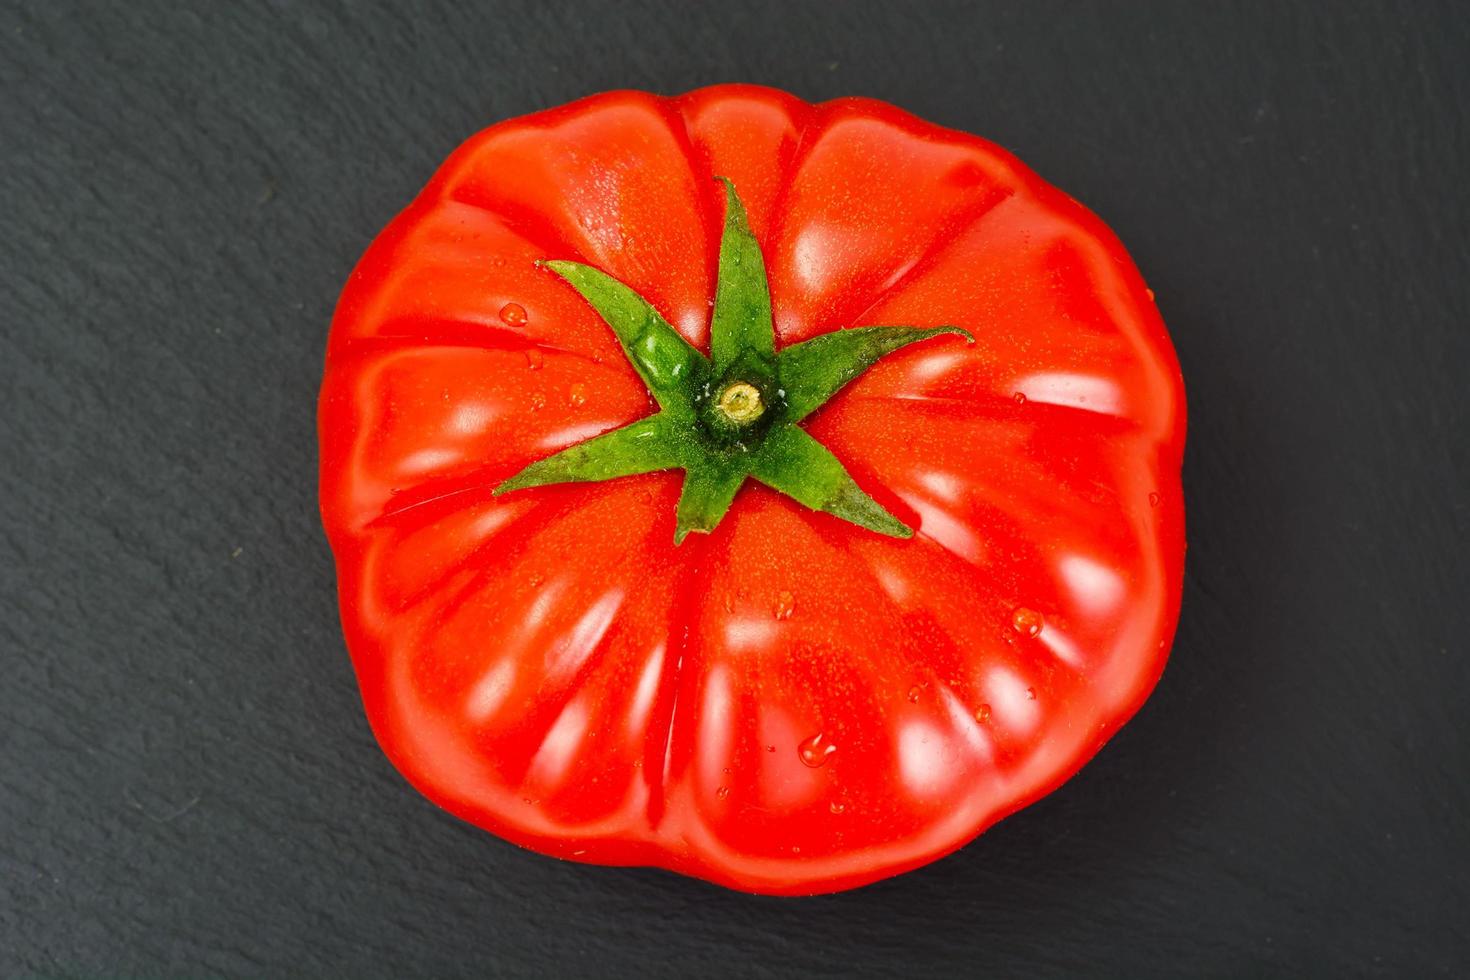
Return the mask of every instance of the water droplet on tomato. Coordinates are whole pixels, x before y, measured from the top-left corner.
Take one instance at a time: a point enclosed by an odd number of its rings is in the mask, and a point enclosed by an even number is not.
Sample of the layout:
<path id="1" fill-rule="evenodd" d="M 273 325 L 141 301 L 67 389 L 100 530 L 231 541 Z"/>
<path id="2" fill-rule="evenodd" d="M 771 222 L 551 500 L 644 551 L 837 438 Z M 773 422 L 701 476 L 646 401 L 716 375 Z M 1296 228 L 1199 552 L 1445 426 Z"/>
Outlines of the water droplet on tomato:
<path id="1" fill-rule="evenodd" d="M 1043 618 L 1040 613 L 1025 607 L 1019 607 L 1012 613 L 1012 627 L 1016 632 L 1029 637 L 1035 637 L 1041 632 L 1043 625 Z"/>
<path id="2" fill-rule="evenodd" d="M 770 745 L 766 748 L 769 753 L 776 753 L 776 745 Z"/>
<path id="3" fill-rule="evenodd" d="M 920 700 L 921 692 L 921 687 L 918 685 L 914 685 L 908 690 L 907 699 L 910 703 L 916 703 Z"/>
<path id="4" fill-rule="evenodd" d="M 774 617 L 778 620 L 785 620 L 790 618 L 794 612 L 795 604 L 794 595 L 789 591 L 783 590 L 778 595 L 773 610 Z"/>
<path id="5" fill-rule="evenodd" d="M 1155 300 L 1155 293 L 1152 289 L 1146 288 L 1145 291 L 1148 297 L 1151 301 Z"/>
<path id="6" fill-rule="evenodd" d="M 722 800 L 727 799 L 730 794 L 730 789 L 725 786 L 720 786 L 716 792 L 717 797 Z"/>
<path id="7" fill-rule="evenodd" d="M 1151 507 L 1157 507 L 1161 501 L 1161 497 L 1159 493 L 1155 492 L 1151 492 L 1148 496 L 1148 500 Z"/>
<path id="8" fill-rule="evenodd" d="M 982 723 L 988 722 L 991 715 L 991 706 L 987 703 L 983 703 L 975 710 L 975 718 L 977 722 Z"/>
<path id="9" fill-rule="evenodd" d="M 1028 687 L 1026 690 L 1026 698 L 1029 700 L 1036 700 L 1037 695 L 1034 687 Z"/>
<path id="10" fill-rule="evenodd" d="M 823 733 L 818 733 L 802 741 L 798 746 L 798 754 L 802 763 L 812 768 L 818 768 L 826 764 L 829 758 L 836 750 L 836 746 L 826 741 Z"/>
<path id="11" fill-rule="evenodd" d="M 829 806 L 829 811 L 835 815 L 839 815 L 845 811 L 845 804 L 839 801 L 832 801 Z"/>
<path id="12" fill-rule="evenodd" d="M 528 321 L 528 315 L 524 307 L 519 304 L 511 302 L 504 305 L 499 312 L 500 319 L 506 324 L 513 327 L 524 326 Z"/>
<path id="13" fill-rule="evenodd" d="M 543 367 L 545 360 L 544 353 L 538 348 L 534 348 L 525 349 L 524 354 L 528 369 L 534 371 L 539 370 Z"/>
<path id="14" fill-rule="evenodd" d="M 1015 402 L 1019 405 L 1024 405 L 1027 400 L 1027 396 L 1022 392 L 1017 391 L 1014 395 Z"/>
<path id="15" fill-rule="evenodd" d="M 533 392 L 530 399 L 530 405 L 531 411 L 538 411 L 545 407 L 546 401 L 545 396 L 540 392 Z"/>
<path id="16" fill-rule="evenodd" d="M 579 382 L 571 385 L 568 391 L 568 398 L 569 404 L 573 407 L 578 407 L 584 404 L 587 398 L 587 389 L 585 384 Z"/>

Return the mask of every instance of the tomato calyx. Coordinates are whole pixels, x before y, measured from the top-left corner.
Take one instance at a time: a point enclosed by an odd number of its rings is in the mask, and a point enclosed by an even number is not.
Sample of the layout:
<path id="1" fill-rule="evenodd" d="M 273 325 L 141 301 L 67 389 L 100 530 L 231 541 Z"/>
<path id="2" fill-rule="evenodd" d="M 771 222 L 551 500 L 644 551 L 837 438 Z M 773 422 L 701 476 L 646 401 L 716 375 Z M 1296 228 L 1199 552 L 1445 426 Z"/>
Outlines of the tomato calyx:
<path id="1" fill-rule="evenodd" d="M 708 358 L 682 338 L 648 302 L 620 281 L 591 266 L 572 261 L 546 260 L 538 263 L 566 281 L 603 317 L 660 408 L 658 413 L 594 437 L 530 464 L 495 489 L 495 495 L 550 484 L 600 481 L 661 470 L 683 469 L 686 477 L 676 509 L 676 544 L 692 532 L 708 533 L 720 522 L 746 478 L 752 478 L 804 504 L 884 535 L 905 538 L 914 533 L 858 486 L 839 460 L 797 424 L 888 353 L 944 333 L 974 339 L 961 327 L 874 326 L 836 330 L 777 351 L 764 259 L 732 182 L 718 177 L 724 186 L 726 203 Z"/>

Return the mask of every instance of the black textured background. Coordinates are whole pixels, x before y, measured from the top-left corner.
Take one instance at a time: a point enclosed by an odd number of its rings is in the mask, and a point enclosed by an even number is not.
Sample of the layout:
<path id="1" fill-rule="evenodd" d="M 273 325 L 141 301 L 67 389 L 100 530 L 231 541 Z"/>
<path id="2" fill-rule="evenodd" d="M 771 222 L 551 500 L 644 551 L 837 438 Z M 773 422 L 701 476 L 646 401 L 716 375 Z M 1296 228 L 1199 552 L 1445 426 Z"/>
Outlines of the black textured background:
<path id="1" fill-rule="evenodd" d="M 1470 16 L 1455 2 L 1352 3 L 467 3 L 17 3 L 0 1 L 0 880 L 0 974 L 507 975 L 1426 976 L 1470 971 L 1470 772 L 1467 541 L 1470 349 Z M 571 866 L 520 851 L 441 814 L 394 775 L 367 730 L 336 619 L 332 569 L 315 510 L 314 400 L 333 301 L 356 257 L 458 142 L 486 124 L 615 86 L 674 92 L 721 80 L 763 81 L 812 99 L 863 93 L 1000 142 L 1097 211 L 1128 243 L 1171 327 L 1190 390 L 1189 573 L 1181 632 L 1161 687 L 1136 720 L 1067 787 L 937 865 L 853 893 L 810 900 L 754 899 L 660 872 Z"/>

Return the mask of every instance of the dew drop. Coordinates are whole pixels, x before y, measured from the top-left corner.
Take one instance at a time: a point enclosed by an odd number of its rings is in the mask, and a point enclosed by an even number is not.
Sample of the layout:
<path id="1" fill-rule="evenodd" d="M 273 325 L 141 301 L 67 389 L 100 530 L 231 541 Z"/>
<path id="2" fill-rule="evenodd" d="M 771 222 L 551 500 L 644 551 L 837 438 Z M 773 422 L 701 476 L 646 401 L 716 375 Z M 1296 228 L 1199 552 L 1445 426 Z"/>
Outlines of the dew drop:
<path id="1" fill-rule="evenodd" d="M 983 703 L 976 709 L 975 716 L 976 721 L 980 723 L 984 723 L 989 721 L 991 714 L 991 706 L 987 703 Z"/>
<path id="2" fill-rule="evenodd" d="M 1148 496 L 1148 500 L 1151 507 L 1156 507 L 1160 504 L 1161 500 L 1160 494 L 1156 492 L 1151 492 Z"/>
<path id="3" fill-rule="evenodd" d="M 499 312 L 500 319 L 506 324 L 513 327 L 524 326 L 528 321 L 528 315 L 524 307 L 514 302 L 503 305 Z"/>
<path id="4" fill-rule="evenodd" d="M 539 370 L 544 366 L 545 360 L 544 353 L 538 348 L 533 347 L 525 349 L 524 354 L 528 369 L 534 371 Z"/>
<path id="5" fill-rule="evenodd" d="M 727 799 L 730 794 L 730 789 L 725 786 L 720 786 L 716 792 L 717 797 L 722 800 Z"/>
<path id="6" fill-rule="evenodd" d="M 568 400 L 571 407 L 578 407 L 584 404 L 587 398 L 587 389 L 585 384 L 579 382 L 571 385 L 568 391 Z"/>
<path id="7" fill-rule="evenodd" d="M 1026 690 L 1026 699 L 1035 701 L 1037 696 L 1034 687 L 1028 687 Z"/>
<path id="8" fill-rule="evenodd" d="M 1016 632 L 1029 637 L 1035 637 L 1041 632 L 1043 625 L 1043 619 L 1040 613 L 1025 607 L 1018 607 L 1012 614 L 1012 627 Z"/>
<path id="9" fill-rule="evenodd" d="M 794 612 L 795 602 L 794 595 L 790 591 L 784 590 L 778 594 L 773 610 L 774 619 L 785 620 L 790 618 Z"/>
<path id="10" fill-rule="evenodd" d="M 845 804 L 839 801 L 832 801 L 829 806 L 829 811 L 835 815 L 839 815 L 845 811 Z"/>
<path id="11" fill-rule="evenodd" d="M 545 407 L 546 401 L 545 396 L 539 392 L 535 392 L 531 394 L 530 407 L 533 412 L 538 411 Z"/>
<path id="12" fill-rule="evenodd" d="M 798 746 L 798 755 L 803 764 L 812 768 L 822 767 L 836 750 L 836 746 L 826 741 L 823 733 L 818 733 L 802 741 Z"/>
<path id="13" fill-rule="evenodd" d="M 776 753 L 776 745 L 769 745 L 767 748 L 768 753 Z"/>
<path id="14" fill-rule="evenodd" d="M 1015 401 L 1019 405 L 1024 405 L 1027 401 L 1027 396 L 1022 392 L 1017 391 L 1013 396 Z"/>
<path id="15" fill-rule="evenodd" d="M 911 703 L 918 703 L 921 695 L 921 688 L 918 684 L 910 687 L 907 693 L 907 700 Z"/>

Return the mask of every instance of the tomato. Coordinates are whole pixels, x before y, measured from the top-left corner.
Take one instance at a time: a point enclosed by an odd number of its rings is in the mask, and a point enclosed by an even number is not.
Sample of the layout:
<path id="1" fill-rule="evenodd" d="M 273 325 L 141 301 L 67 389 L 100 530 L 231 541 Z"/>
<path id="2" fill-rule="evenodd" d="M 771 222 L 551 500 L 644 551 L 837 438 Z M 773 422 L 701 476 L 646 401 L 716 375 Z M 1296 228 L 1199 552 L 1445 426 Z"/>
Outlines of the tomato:
<path id="1" fill-rule="evenodd" d="M 348 281 L 331 329 L 320 409 L 322 514 L 338 567 L 342 621 L 371 726 L 390 759 L 430 800 L 510 841 L 558 857 L 610 865 L 656 865 L 745 891 L 798 895 L 851 888 L 937 859 L 1065 781 L 1141 706 L 1162 671 L 1178 615 L 1184 547 L 1180 472 L 1185 420 L 1181 374 L 1151 295 L 1117 240 L 1098 219 L 994 145 L 862 98 L 811 105 L 769 88 L 718 86 L 671 98 L 615 91 L 486 129 L 463 145 L 368 250 Z"/>

